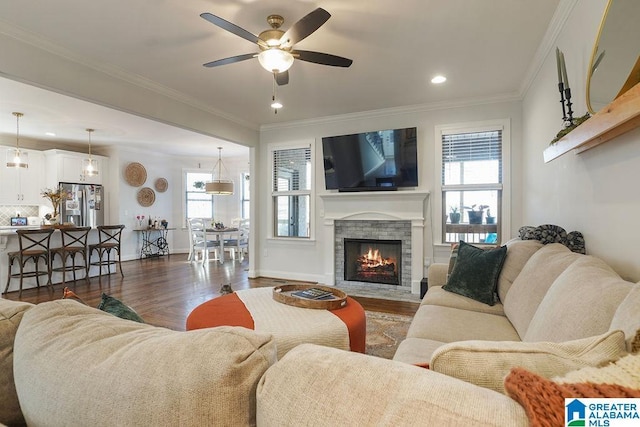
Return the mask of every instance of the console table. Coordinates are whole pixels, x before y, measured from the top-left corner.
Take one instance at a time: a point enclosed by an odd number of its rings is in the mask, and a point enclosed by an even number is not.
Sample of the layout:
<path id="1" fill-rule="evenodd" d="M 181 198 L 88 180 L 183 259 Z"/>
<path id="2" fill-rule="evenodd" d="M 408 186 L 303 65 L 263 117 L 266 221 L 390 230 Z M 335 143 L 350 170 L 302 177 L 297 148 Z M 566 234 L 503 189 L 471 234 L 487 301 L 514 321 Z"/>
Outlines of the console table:
<path id="1" fill-rule="evenodd" d="M 157 257 L 165 255 L 170 255 L 170 252 L 167 238 L 169 230 L 173 230 L 176 228 L 160 228 L 158 229 L 152 228 L 146 229 L 135 229 L 135 231 L 141 234 L 142 241 L 140 255 L 140 259 L 152 257 Z"/>

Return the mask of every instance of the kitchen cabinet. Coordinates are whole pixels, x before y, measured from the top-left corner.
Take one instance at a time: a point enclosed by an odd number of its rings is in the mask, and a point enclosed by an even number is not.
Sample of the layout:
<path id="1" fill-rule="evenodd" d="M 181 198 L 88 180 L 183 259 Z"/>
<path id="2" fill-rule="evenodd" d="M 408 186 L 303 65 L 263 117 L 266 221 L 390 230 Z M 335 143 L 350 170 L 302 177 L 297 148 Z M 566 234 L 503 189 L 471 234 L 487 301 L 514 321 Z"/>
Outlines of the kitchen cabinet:
<path id="1" fill-rule="evenodd" d="M 102 156 L 92 155 L 92 158 L 98 163 L 98 175 L 92 176 L 85 175 L 83 171 L 83 162 L 88 156 L 87 154 L 71 152 L 62 150 L 48 150 L 45 152 L 46 162 L 46 179 L 48 186 L 55 186 L 60 182 L 64 182 L 90 184 L 102 184 L 104 179 L 104 174 L 108 167 L 108 158 Z"/>
<path id="2" fill-rule="evenodd" d="M 28 153 L 28 168 L 15 168 L 6 166 L 6 151 L 15 147 L 0 146 L 0 151 L 2 163 L 0 163 L 0 181 L 2 184 L 0 187 L 0 204 L 29 205 L 39 205 L 43 203 L 43 199 L 40 195 L 41 191 L 45 186 L 44 175 L 44 157 L 43 152 L 35 150 L 21 149 L 22 152 Z"/>

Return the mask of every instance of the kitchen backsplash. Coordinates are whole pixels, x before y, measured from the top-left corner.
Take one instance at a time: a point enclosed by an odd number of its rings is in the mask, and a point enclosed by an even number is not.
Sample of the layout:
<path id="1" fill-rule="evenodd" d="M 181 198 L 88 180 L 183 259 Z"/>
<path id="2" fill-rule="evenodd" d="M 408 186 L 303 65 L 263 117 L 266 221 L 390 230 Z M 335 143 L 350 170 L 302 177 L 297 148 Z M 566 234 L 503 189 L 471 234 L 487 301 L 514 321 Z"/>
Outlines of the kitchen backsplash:
<path id="1" fill-rule="evenodd" d="M 39 206 L 12 205 L 4 205 L 0 207 L 0 225 L 7 226 L 11 225 L 10 222 L 10 218 L 18 215 L 15 214 L 19 212 L 21 217 L 39 217 Z M 38 225 L 40 222 L 38 220 Z"/>

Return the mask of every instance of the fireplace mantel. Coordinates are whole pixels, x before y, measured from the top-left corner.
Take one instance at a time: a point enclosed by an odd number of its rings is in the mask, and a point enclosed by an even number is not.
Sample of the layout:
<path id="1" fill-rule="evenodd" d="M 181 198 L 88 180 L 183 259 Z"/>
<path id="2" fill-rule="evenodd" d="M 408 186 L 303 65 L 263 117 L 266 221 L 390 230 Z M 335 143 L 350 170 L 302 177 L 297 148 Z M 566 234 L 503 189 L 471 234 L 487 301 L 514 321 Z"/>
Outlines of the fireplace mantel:
<path id="1" fill-rule="evenodd" d="M 377 191 L 371 192 L 326 193 L 318 195 L 323 201 L 323 207 L 320 214 L 327 221 L 340 219 L 367 220 L 387 219 L 424 221 L 424 203 L 430 192 L 420 191 Z"/>
<path id="2" fill-rule="evenodd" d="M 319 214 L 324 218 L 325 263 L 325 272 L 326 284 L 335 285 L 335 221 L 378 221 L 382 220 L 401 221 L 409 221 L 411 225 L 411 243 L 410 284 L 412 293 L 419 294 L 420 290 L 420 281 L 423 276 L 424 231 L 425 217 L 425 201 L 430 194 L 425 191 L 377 191 L 369 192 L 326 193 L 318 195 L 322 201 Z"/>

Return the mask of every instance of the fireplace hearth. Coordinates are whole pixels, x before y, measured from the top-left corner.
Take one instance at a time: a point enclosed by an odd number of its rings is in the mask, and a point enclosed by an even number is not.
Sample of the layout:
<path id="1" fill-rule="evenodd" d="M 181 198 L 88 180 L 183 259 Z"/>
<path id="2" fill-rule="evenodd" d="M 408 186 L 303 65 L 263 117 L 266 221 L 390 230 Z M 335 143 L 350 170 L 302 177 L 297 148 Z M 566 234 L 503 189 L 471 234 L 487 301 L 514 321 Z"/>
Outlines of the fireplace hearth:
<path id="1" fill-rule="evenodd" d="M 368 282 L 392 285 L 401 285 L 401 278 L 402 240 L 359 239 L 344 238 L 344 281 Z"/>

